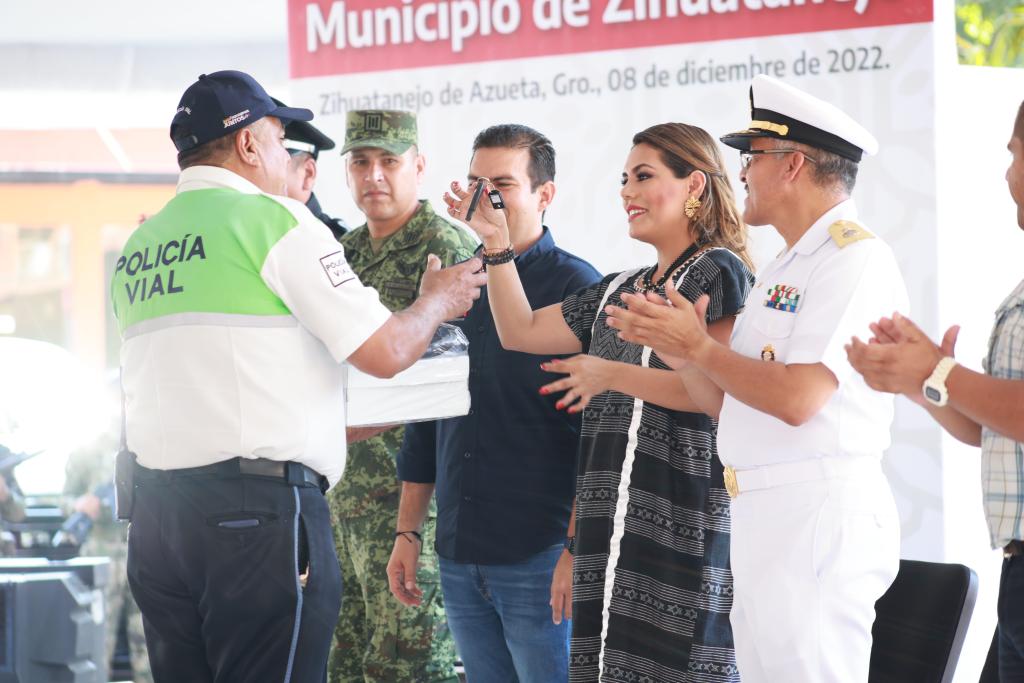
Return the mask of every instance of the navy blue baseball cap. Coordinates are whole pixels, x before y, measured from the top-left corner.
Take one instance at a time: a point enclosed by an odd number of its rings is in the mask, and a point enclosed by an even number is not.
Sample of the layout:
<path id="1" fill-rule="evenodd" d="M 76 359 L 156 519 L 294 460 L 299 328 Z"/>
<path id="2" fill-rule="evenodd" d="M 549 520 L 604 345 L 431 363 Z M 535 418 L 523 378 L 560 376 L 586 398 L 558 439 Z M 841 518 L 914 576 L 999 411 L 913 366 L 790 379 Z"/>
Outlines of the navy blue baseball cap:
<path id="1" fill-rule="evenodd" d="M 270 97 L 263 88 L 252 76 L 239 71 L 225 70 L 199 76 L 198 80 L 187 88 L 181 98 L 170 127 L 170 136 L 178 152 L 184 152 L 221 137 L 251 124 L 265 116 L 274 116 L 286 124 L 290 121 L 311 121 L 314 114 L 308 109 L 287 107 Z"/>
<path id="2" fill-rule="evenodd" d="M 316 160 L 320 151 L 327 151 L 335 148 L 336 144 L 332 139 L 308 122 L 300 121 L 290 121 L 285 127 L 285 134 L 284 147 L 291 153 L 306 152 Z"/>

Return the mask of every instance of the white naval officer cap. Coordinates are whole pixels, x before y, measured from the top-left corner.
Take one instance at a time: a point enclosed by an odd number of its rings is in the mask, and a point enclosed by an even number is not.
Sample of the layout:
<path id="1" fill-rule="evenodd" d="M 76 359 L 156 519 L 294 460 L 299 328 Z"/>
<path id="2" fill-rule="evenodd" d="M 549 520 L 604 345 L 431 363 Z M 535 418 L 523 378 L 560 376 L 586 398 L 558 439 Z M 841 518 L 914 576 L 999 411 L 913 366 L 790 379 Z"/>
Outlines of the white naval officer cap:
<path id="1" fill-rule="evenodd" d="M 765 75 L 754 76 L 750 89 L 751 123 L 747 129 L 722 136 L 720 140 L 729 147 L 749 151 L 752 138 L 767 137 L 803 143 L 838 155 L 858 163 L 864 154 L 873 156 L 878 150 L 878 142 L 871 133 L 851 117 L 835 106 L 781 81 Z"/>

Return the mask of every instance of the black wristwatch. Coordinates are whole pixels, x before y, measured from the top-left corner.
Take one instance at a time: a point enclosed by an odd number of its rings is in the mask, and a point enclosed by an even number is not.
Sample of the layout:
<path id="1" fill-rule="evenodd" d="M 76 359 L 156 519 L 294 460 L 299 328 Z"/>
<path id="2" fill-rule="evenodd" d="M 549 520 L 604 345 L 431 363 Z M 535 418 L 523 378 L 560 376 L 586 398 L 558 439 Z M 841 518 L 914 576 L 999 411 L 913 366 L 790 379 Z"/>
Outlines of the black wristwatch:
<path id="1" fill-rule="evenodd" d="M 576 535 L 566 537 L 566 538 L 563 544 L 564 549 L 571 555 L 575 556 L 576 546 Z"/>

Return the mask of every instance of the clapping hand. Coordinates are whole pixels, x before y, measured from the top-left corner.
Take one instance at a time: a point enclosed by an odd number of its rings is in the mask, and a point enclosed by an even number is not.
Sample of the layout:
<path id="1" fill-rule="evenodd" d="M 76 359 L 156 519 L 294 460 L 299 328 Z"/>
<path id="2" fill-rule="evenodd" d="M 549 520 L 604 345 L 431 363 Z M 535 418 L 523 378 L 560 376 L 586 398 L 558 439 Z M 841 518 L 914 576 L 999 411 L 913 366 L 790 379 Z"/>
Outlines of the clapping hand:
<path id="1" fill-rule="evenodd" d="M 620 331 L 619 335 L 623 340 L 652 347 L 670 367 L 678 369 L 684 365 L 707 343 L 713 341 L 707 332 L 706 313 L 710 297 L 704 295 L 692 304 L 673 287 L 666 288 L 667 300 L 649 292 L 646 296 L 635 294 L 622 294 L 622 301 L 628 308 L 609 305 L 605 307 L 608 325 Z"/>
<path id="2" fill-rule="evenodd" d="M 946 332 L 940 345 L 935 344 L 909 319 L 896 312 L 891 318 L 883 318 L 869 326 L 873 336 L 867 344 L 855 336 L 845 347 L 849 362 L 856 371 L 863 375 L 868 386 L 878 391 L 903 394 L 920 404 L 925 403 L 920 388 L 943 357 L 954 356 L 959 326 L 952 326 Z"/>

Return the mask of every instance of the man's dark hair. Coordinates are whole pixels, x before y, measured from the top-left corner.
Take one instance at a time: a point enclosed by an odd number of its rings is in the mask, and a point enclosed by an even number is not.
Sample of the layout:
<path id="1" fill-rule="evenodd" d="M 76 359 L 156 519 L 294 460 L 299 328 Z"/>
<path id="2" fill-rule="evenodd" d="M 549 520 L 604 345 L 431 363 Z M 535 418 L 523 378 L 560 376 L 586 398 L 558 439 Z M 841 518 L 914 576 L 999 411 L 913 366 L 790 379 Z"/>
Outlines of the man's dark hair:
<path id="1" fill-rule="evenodd" d="M 546 136 L 527 126 L 519 124 L 500 124 L 489 127 L 478 134 L 473 143 L 473 153 L 482 148 L 496 148 L 527 149 L 529 154 L 528 174 L 530 179 L 532 192 L 545 182 L 552 181 L 555 175 L 555 151 L 551 142 Z"/>
<path id="2" fill-rule="evenodd" d="M 188 150 L 179 153 L 177 159 L 180 170 L 199 165 L 219 165 L 229 157 L 235 140 L 235 134 L 228 134 L 215 139 Z"/>

